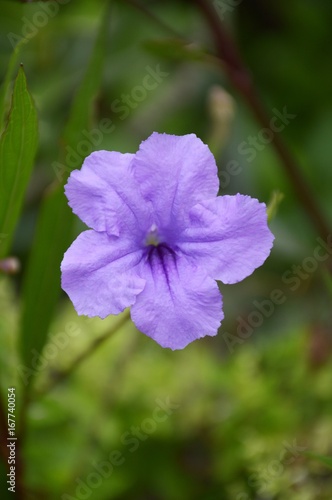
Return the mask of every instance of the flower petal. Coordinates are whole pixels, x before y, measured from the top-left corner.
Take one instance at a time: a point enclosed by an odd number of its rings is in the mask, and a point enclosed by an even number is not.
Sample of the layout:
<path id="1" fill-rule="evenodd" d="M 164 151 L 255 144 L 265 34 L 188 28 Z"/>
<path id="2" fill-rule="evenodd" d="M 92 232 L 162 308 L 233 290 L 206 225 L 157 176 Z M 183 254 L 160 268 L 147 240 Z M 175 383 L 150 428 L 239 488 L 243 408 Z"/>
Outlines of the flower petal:
<path id="1" fill-rule="evenodd" d="M 81 169 L 72 172 L 65 187 L 65 192 L 73 212 L 81 218 L 88 226 L 97 231 L 105 231 L 109 234 L 119 235 L 121 231 L 128 232 L 139 229 L 141 220 L 145 220 L 148 208 L 141 195 L 139 187 L 132 174 L 131 165 L 134 155 L 105 151 L 98 151 L 89 155 L 85 160 Z"/>
<path id="2" fill-rule="evenodd" d="M 142 250 L 133 251 L 131 241 L 90 230 L 81 233 L 66 252 L 61 265 L 62 277 L 62 287 L 70 297 L 78 314 L 90 316 L 97 316 L 104 318 L 111 314 L 117 314 L 134 303 L 138 294 L 144 289 L 145 281 L 139 277 L 136 271 L 137 265 L 142 258 Z"/>
<path id="3" fill-rule="evenodd" d="M 189 255 L 196 260 L 197 264 L 202 265 L 212 277 L 229 284 L 238 282 L 250 275 L 256 268 L 262 265 L 270 253 L 274 237 L 267 225 L 266 205 L 251 197 L 238 194 L 234 196 L 222 196 L 199 204 L 191 210 L 191 227 L 187 228 L 182 235 L 179 247 L 184 253 Z"/>
<path id="4" fill-rule="evenodd" d="M 150 253 L 149 258 L 141 261 L 139 274 L 146 280 L 146 285 L 142 293 L 138 295 L 137 299 L 131 310 L 131 316 L 138 329 L 152 338 L 162 346 L 173 349 L 181 349 L 194 340 L 208 335 L 212 336 L 216 335 L 220 322 L 223 318 L 221 294 L 215 281 L 208 277 L 203 270 L 190 263 L 185 256 L 177 255 L 171 250 L 159 246 L 154 248 Z"/>
<path id="5" fill-rule="evenodd" d="M 151 201 L 157 216 L 156 223 L 164 227 L 170 224 L 174 226 L 174 222 L 181 222 L 191 207 L 203 200 L 217 195 L 219 184 L 217 173 L 217 168 L 214 157 L 206 145 L 194 134 L 179 136 L 165 134 L 153 133 L 149 138 L 141 143 L 139 150 L 136 154 L 132 164 L 135 177 L 139 182 L 141 191 L 145 199 Z"/>

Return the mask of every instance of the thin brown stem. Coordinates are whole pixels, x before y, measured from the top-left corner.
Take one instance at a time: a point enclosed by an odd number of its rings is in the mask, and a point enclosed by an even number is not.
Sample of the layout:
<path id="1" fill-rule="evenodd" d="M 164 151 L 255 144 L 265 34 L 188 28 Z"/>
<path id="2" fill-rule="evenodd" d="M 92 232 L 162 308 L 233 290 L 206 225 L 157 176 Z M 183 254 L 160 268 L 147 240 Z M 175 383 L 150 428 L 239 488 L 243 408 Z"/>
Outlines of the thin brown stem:
<path id="1" fill-rule="evenodd" d="M 217 14 L 210 2 L 203 0 L 194 0 L 198 7 L 203 14 L 209 26 L 214 37 L 219 59 L 224 63 L 224 67 L 228 77 L 233 86 L 241 95 L 253 113 L 258 122 L 265 128 L 271 129 L 270 122 L 270 118 L 255 89 L 250 72 L 243 61 L 239 52 L 232 38 L 226 30 L 223 24 L 218 18 Z M 294 190 L 307 213 L 321 237 L 325 239 L 330 232 L 329 226 L 320 210 L 312 193 L 301 171 L 292 155 L 283 141 L 277 134 L 273 134 L 273 145 L 282 162 L 285 171 L 292 184 Z"/>

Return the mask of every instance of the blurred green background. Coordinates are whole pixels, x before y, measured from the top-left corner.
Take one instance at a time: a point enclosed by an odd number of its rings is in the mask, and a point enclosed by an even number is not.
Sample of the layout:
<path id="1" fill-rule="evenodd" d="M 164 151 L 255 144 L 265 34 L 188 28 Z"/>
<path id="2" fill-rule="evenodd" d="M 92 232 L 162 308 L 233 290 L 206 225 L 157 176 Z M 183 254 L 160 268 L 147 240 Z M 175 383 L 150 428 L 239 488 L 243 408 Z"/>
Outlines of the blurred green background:
<path id="1" fill-rule="evenodd" d="M 332 498 L 331 459 L 318 459 L 309 454 L 332 457 L 332 321 L 329 234 L 324 237 L 311 222 L 271 143 L 263 143 L 260 125 L 212 55 L 215 49 L 209 26 L 195 2 L 154 0 L 141 2 L 111 1 L 16 2 L 0 0 L 0 78 L 7 93 L 5 113 L 8 117 L 12 83 L 22 62 L 38 116 L 39 146 L 10 249 L 6 253 L 19 259 L 22 269 L 12 277 L 0 273 L 0 351 L 1 399 L 5 408 L 8 387 L 16 387 L 18 455 L 22 462 L 22 483 L 16 498 L 35 499 L 232 500 L 328 500 Z M 85 226 L 69 210 L 63 191 L 66 176 L 95 148 L 134 153 L 152 131 L 180 134 L 196 133 L 215 153 L 220 172 L 221 194 L 244 193 L 268 203 L 275 192 L 283 193 L 270 224 L 276 239 L 272 253 L 265 265 L 241 283 L 230 286 L 220 285 L 224 300 L 225 319 L 217 337 L 198 340 L 182 351 L 165 351 L 121 316 L 103 320 L 78 317 L 67 296 L 59 288 L 59 265 L 64 251 Z M 331 31 L 332 3 L 327 0 L 301 0 L 270 2 L 259 0 L 222 0 L 211 3 L 216 19 L 231 32 L 252 75 L 256 89 L 271 119 L 286 108 L 293 116 L 279 134 L 298 164 L 325 219 L 331 223 L 332 94 Z M 5 465 L 1 461 L 1 498 L 14 498 L 7 490 Z M 2 450 L 6 443 L 6 425 L 2 425 Z M 257 146 L 248 154 L 247 143 L 256 140 Z M 4 82 L 11 64 L 10 89 Z M 316 254 L 327 256 L 320 264 Z"/>

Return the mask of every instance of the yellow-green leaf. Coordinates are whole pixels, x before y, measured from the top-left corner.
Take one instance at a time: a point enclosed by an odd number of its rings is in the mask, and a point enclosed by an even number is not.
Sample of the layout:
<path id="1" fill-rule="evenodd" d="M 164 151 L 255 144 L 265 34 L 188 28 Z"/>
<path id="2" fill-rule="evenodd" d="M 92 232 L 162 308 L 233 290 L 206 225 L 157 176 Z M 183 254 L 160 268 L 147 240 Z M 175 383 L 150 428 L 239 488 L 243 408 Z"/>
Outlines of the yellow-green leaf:
<path id="1" fill-rule="evenodd" d="M 283 193 L 277 190 L 273 191 L 269 202 L 267 208 L 268 221 L 270 222 L 275 216 L 278 210 L 280 204 L 284 197 Z"/>

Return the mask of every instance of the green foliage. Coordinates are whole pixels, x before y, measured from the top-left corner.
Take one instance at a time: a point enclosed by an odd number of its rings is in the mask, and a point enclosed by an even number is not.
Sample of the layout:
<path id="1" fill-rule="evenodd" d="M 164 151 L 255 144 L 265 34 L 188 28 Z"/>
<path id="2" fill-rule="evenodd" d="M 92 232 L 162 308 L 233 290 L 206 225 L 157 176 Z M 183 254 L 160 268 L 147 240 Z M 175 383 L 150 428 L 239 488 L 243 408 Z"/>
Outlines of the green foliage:
<path id="1" fill-rule="evenodd" d="M 27 88 L 26 78 L 24 73 L 23 66 L 19 70 L 15 83 L 13 92 L 12 103 L 7 125 L 0 140 L 0 232 L 3 236 L 3 240 L 0 247 L 0 256 L 5 256 L 10 246 L 17 221 L 21 210 L 23 199 L 30 177 L 37 148 L 38 136 L 37 113 L 31 96 Z"/>
<path id="2" fill-rule="evenodd" d="M 6 112 L 7 97 L 9 90 L 11 81 L 13 77 L 15 71 L 17 67 L 17 62 L 20 51 L 24 43 L 23 39 L 22 41 L 18 43 L 13 51 L 12 55 L 9 62 L 8 67 L 4 81 L 0 88 L 0 130 L 2 130 L 2 127 L 6 120 L 6 115 L 5 110 Z"/>
<path id="3" fill-rule="evenodd" d="M 283 337 L 253 343 L 250 338 L 228 358 L 220 351 L 211 355 L 214 339 L 193 344 L 183 351 L 173 352 L 161 349 L 127 325 L 80 367 L 69 381 L 54 388 L 50 394 L 32 401 L 29 424 L 30 432 L 26 451 L 29 461 L 28 474 L 31 490 L 48 490 L 48 485 L 53 484 L 52 500 L 65 493 L 75 497 L 79 477 L 86 485 L 90 473 L 98 471 L 98 464 L 107 462 L 111 467 L 110 454 L 117 450 L 124 459 L 123 463 L 114 466 L 107 477 L 102 478 L 91 494 L 94 499 L 130 499 L 154 497 L 165 499 L 183 499 L 220 498 L 224 500 L 249 499 L 281 498 L 285 500 L 329 500 L 332 493 L 332 475 L 323 475 L 323 467 L 306 458 L 306 451 L 312 449 L 327 449 L 331 444 L 332 427 L 329 415 L 332 410 L 330 391 L 332 380 L 331 363 L 314 372 L 307 364 L 309 345 L 307 331 L 287 331 Z M 71 307 L 54 327 L 53 332 L 63 332 L 70 321 L 74 321 L 80 333 L 64 350 L 59 349 L 57 354 L 40 373 L 36 390 L 60 366 L 65 366 L 92 342 L 91 338 L 102 336 L 118 319 L 88 321 L 74 316 Z M 166 402 L 169 397 L 174 408 L 161 422 L 149 423 L 158 404 L 156 400 Z M 136 429 L 141 430 L 141 438 L 137 438 Z"/>
<path id="4" fill-rule="evenodd" d="M 91 123 L 90 116 L 92 108 L 92 101 L 96 96 L 99 90 L 104 67 L 105 57 L 107 49 L 106 41 L 110 19 L 110 6 L 106 9 L 103 9 L 100 17 L 101 19 L 99 30 L 93 53 L 89 62 L 84 78 L 81 83 L 74 98 L 70 113 L 69 119 L 64 131 L 64 140 L 67 145 L 75 148 L 77 144 L 82 137 L 82 130 Z M 111 6 L 111 2 L 107 5 Z"/>
<path id="5" fill-rule="evenodd" d="M 65 249 L 69 246 L 72 233 L 73 217 L 70 209 L 64 198 L 63 191 L 58 187 L 54 187 L 46 196 L 40 211 L 35 240 L 25 278 L 23 293 L 24 300 L 22 314 L 20 344 L 23 365 L 30 369 L 35 350 L 40 353 L 46 340 L 51 319 L 54 312 L 60 291 L 60 265 Z M 29 384 L 34 378 L 29 377 Z"/>

